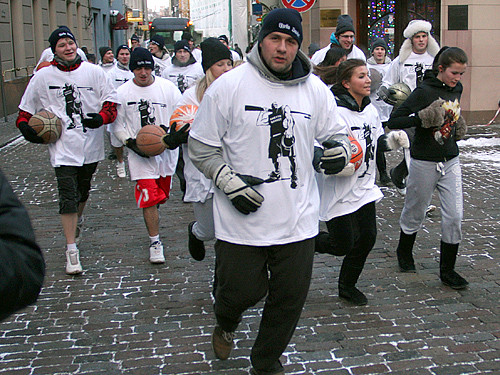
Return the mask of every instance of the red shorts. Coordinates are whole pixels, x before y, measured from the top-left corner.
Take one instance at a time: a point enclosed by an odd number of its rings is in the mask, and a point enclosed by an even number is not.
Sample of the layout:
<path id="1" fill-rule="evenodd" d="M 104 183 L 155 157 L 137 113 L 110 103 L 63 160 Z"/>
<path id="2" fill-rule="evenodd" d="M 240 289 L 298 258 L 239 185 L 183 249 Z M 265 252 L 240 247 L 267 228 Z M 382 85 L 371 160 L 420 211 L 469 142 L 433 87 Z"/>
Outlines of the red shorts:
<path id="1" fill-rule="evenodd" d="M 161 177 L 157 179 L 142 179 L 137 181 L 135 188 L 135 196 L 138 208 L 146 208 L 154 206 L 160 204 L 165 203 L 169 197 L 170 190 L 171 186 L 171 176 L 167 176 L 165 177 Z"/>

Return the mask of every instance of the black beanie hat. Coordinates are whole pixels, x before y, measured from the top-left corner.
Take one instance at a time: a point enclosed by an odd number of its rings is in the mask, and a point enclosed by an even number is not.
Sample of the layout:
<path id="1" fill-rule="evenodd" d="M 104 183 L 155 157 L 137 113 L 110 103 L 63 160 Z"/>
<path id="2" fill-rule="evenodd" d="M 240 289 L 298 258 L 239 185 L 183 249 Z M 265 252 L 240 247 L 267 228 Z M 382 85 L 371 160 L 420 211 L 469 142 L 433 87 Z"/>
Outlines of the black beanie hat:
<path id="1" fill-rule="evenodd" d="M 380 38 L 377 38 L 373 43 L 371 47 L 371 52 L 373 52 L 375 48 L 380 47 L 384 48 L 387 53 L 388 47 L 388 46 L 384 39 Z"/>
<path id="2" fill-rule="evenodd" d="M 152 43 L 158 45 L 159 49 L 161 50 L 163 49 L 165 45 L 165 41 L 164 37 L 158 34 L 156 34 L 150 39 L 150 43 Z"/>
<path id="3" fill-rule="evenodd" d="M 232 62 L 232 55 L 230 50 L 221 42 L 215 38 L 206 38 L 200 45 L 202 52 L 202 65 L 204 73 L 214 64 L 219 61 L 225 59 L 230 59 Z"/>
<path id="4" fill-rule="evenodd" d="M 300 47 L 303 39 L 302 20 L 300 13 L 294 9 L 284 8 L 277 8 L 268 13 L 264 18 L 258 40 L 260 42 L 269 34 L 273 32 L 281 32 L 289 35 L 296 39 Z"/>
<path id="5" fill-rule="evenodd" d="M 224 33 L 222 36 L 221 34 L 218 38 L 219 41 L 224 42 L 227 44 L 229 44 L 229 40 L 227 36 Z"/>
<path id="6" fill-rule="evenodd" d="M 355 31 L 352 18 L 347 14 L 343 14 L 345 15 L 339 15 L 337 19 L 337 26 L 335 32 L 335 36 L 338 36 L 348 31 L 352 31 L 354 33 Z"/>
<path id="7" fill-rule="evenodd" d="M 48 39 L 52 52 L 55 52 L 55 48 L 57 43 L 59 39 L 64 38 L 69 38 L 73 40 L 76 44 L 76 40 L 75 37 L 68 27 L 64 26 L 60 26 L 60 27 L 52 32 Z"/>
<path id="8" fill-rule="evenodd" d="M 118 46 L 116 52 L 116 56 L 118 56 L 119 52 L 123 49 L 125 49 L 129 51 L 130 53 L 130 49 L 127 45 L 123 44 L 123 45 Z"/>
<path id="9" fill-rule="evenodd" d="M 188 44 L 187 40 L 178 40 L 174 45 L 174 53 L 182 49 L 183 49 L 191 53 L 191 51 Z"/>
<path id="10" fill-rule="evenodd" d="M 154 62 L 152 54 L 146 49 L 141 47 L 137 47 L 132 51 L 130 59 L 129 66 L 130 71 L 134 71 L 135 69 L 144 67 L 154 69 Z"/>
<path id="11" fill-rule="evenodd" d="M 138 36 L 135 34 L 133 34 L 130 39 L 131 39 L 132 42 L 134 40 L 138 42 L 140 41 Z"/>
<path id="12" fill-rule="evenodd" d="M 188 31 L 184 31 L 182 35 L 182 40 L 190 41 L 194 41 L 194 39 L 192 35 Z"/>
<path id="13" fill-rule="evenodd" d="M 112 50 L 111 48 L 107 46 L 104 46 L 99 48 L 99 53 L 101 57 L 101 59 L 103 58 L 105 54 L 109 51 L 113 51 Z"/>

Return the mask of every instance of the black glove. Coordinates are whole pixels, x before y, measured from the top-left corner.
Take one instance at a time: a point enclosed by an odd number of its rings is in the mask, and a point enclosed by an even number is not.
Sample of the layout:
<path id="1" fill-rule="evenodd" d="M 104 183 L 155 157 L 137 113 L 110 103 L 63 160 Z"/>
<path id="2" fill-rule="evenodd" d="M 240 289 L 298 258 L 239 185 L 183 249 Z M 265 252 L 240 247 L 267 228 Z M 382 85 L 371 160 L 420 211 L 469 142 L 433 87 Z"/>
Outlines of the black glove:
<path id="1" fill-rule="evenodd" d="M 384 86 L 380 86 L 380 87 L 377 93 L 379 99 L 383 100 L 385 102 L 387 99 L 389 95 L 389 90 Z"/>
<path id="2" fill-rule="evenodd" d="M 138 147 L 136 141 L 136 139 L 132 138 L 128 138 L 126 141 L 125 145 L 130 149 L 136 153 L 138 155 L 142 157 L 149 158 L 149 156 L 143 153 Z"/>
<path id="3" fill-rule="evenodd" d="M 26 121 L 23 121 L 18 124 L 18 127 L 24 138 L 28 141 L 33 143 L 37 143 L 39 144 L 44 143 L 43 139 L 37 135 L 36 131 L 30 126 L 28 124 Z"/>
<path id="4" fill-rule="evenodd" d="M 251 187 L 265 182 L 263 180 L 254 176 L 236 174 L 228 165 L 223 165 L 215 175 L 214 180 L 216 186 L 226 194 L 235 208 L 240 212 L 246 215 L 257 210 L 261 205 L 264 200 L 263 196 Z"/>
<path id="5" fill-rule="evenodd" d="M 346 166 L 350 159 L 350 144 L 349 146 L 338 140 L 333 139 L 329 139 L 323 143 L 324 149 L 323 157 L 321 157 L 321 168 L 325 170 L 325 174 L 329 175 L 339 173 Z M 349 147 L 349 150 L 346 148 Z"/>
<path id="6" fill-rule="evenodd" d="M 86 128 L 96 129 L 103 125 L 103 120 L 102 116 L 98 113 L 87 113 L 87 118 L 83 118 L 82 121 L 82 125 Z"/>
<path id="7" fill-rule="evenodd" d="M 164 142 L 168 149 L 172 150 L 178 147 L 182 144 L 187 142 L 189 134 L 188 128 L 190 127 L 190 124 L 185 124 L 182 128 L 177 131 L 176 128 L 176 124 L 177 123 L 173 122 L 169 130 L 164 124 L 159 126 L 167 133 L 162 139 L 163 143 Z"/>
<path id="8" fill-rule="evenodd" d="M 314 149 L 313 162 L 313 166 L 316 172 L 321 173 L 320 163 L 323 156 L 323 149 L 320 147 L 315 146 Z"/>

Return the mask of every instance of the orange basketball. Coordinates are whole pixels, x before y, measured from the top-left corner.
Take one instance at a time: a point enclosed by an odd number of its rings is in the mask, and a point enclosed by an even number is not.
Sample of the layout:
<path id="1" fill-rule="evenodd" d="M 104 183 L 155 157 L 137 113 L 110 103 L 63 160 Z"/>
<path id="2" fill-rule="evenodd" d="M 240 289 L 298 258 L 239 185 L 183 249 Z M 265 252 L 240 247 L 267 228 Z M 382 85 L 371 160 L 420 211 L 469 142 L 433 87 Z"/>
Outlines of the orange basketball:
<path id="1" fill-rule="evenodd" d="M 178 130 L 188 123 L 190 126 L 194 119 L 198 107 L 194 105 L 182 105 L 175 110 L 172 115 L 170 119 L 170 127 L 176 122 L 176 130 Z M 189 127 L 187 130 L 191 129 Z"/>
<path id="2" fill-rule="evenodd" d="M 351 152 L 352 154 L 350 162 L 354 164 L 356 170 L 360 167 L 363 161 L 363 151 L 361 146 L 359 142 L 353 137 L 350 136 L 348 137 L 351 143 Z"/>
<path id="3" fill-rule="evenodd" d="M 154 125 L 145 125 L 138 133 L 136 139 L 136 143 L 140 151 L 149 156 L 155 156 L 161 154 L 166 148 L 166 146 L 162 140 L 162 139 L 166 134 L 164 130 L 158 126 Z"/>
<path id="4" fill-rule="evenodd" d="M 36 68 L 36 72 L 37 71 L 43 68 L 51 65 L 52 64 L 48 61 L 43 61 L 45 62 L 41 62 Z"/>
<path id="5" fill-rule="evenodd" d="M 34 115 L 29 119 L 28 125 L 34 129 L 39 137 L 43 138 L 43 143 L 47 144 L 54 143 L 59 139 L 62 130 L 62 126 L 61 121 L 56 115 L 46 110 L 42 110 Z"/>

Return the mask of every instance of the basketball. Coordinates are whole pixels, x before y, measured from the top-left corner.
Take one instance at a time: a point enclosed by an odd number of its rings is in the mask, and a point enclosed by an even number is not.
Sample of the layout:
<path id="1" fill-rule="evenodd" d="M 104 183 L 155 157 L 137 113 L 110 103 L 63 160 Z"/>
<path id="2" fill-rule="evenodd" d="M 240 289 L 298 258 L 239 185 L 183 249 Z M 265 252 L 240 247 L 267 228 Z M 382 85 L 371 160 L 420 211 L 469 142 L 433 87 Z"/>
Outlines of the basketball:
<path id="1" fill-rule="evenodd" d="M 173 126 L 173 123 L 176 123 L 176 132 L 185 125 L 187 124 L 191 125 L 194 119 L 198 107 L 194 105 L 182 105 L 175 110 L 172 115 L 170 119 L 170 126 Z M 189 127 L 187 130 L 191 129 Z"/>
<path id="2" fill-rule="evenodd" d="M 48 61 L 43 61 L 45 62 L 41 62 L 36 68 L 36 72 L 37 71 L 43 68 L 51 65 L 52 64 Z"/>
<path id="3" fill-rule="evenodd" d="M 363 161 L 363 151 L 361 146 L 357 140 L 353 137 L 350 136 L 348 137 L 351 143 L 351 151 L 352 155 L 351 158 L 350 163 L 354 164 L 355 170 L 359 169 Z"/>
<path id="4" fill-rule="evenodd" d="M 54 143 L 59 139 L 62 129 L 61 119 L 49 111 L 43 110 L 31 116 L 28 125 L 36 131 L 37 135 L 43 139 L 43 143 L 47 144 Z"/>
<path id="5" fill-rule="evenodd" d="M 162 140 L 162 139 L 166 134 L 164 130 L 158 126 L 154 125 L 145 125 L 138 133 L 136 139 L 136 144 L 140 151 L 149 156 L 155 156 L 160 154 L 165 151 L 166 147 Z"/>

